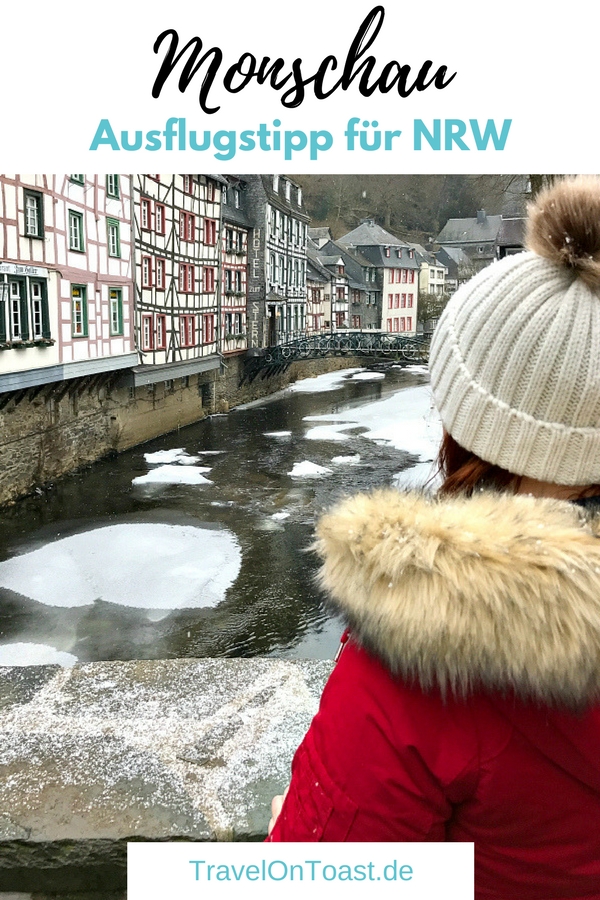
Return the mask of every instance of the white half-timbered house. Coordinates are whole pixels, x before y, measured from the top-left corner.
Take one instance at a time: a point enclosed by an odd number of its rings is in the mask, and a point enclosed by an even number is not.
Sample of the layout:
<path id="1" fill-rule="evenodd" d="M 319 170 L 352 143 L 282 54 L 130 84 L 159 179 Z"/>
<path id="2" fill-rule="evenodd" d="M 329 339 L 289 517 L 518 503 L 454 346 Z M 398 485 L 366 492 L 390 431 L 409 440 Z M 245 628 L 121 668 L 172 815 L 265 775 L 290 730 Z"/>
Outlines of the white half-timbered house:
<path id="1" fill-rule="evenodd" d="M 133 324 L 133 286 L 131 224 L 131 188 L 129 175 L 76 175 L 0 175 L 0 392 L 13 391 L 74 378 L 87 378 L 130 367 L 136 363 Z"/>
<path id="2" fill-rule="evenodd" d="M 218 316 L 220 289 L 219 277 L 221 234 L 221 191 L 224 180 L 221 176 L 191 175 L 134 175 L 134 215 L 136 262 L 135 266 L 137 343 L 141 362 L 134 370 L 134 385 L 167 381 L 218 368 Z"/>

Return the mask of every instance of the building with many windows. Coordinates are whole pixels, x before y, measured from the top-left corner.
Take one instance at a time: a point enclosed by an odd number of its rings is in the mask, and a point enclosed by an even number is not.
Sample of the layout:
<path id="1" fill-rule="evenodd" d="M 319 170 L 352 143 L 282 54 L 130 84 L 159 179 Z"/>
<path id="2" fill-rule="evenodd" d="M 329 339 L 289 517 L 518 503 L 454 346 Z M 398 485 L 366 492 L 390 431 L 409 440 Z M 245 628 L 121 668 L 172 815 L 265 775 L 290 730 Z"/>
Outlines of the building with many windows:
<path id="1" fill-rule="evenodd" d="M 307 298 L 306 279 L 306 255 L 308 216 L 305 210 L 301 188 L 285 175 L 244 175 L 249 207 L 254 224 L 248 258 L 249 347 L 262 347 L 282 342 L 304 332 L 306 325 Z"/>
<path id="2" fill-rule="evenodd" d="M 131 233 L 131 187 L 129 175 L 4 175 L 0 176 L 0 393 L 79 378 L 88 379 L 136 364 L 133 322 L 133 253 Z"/>
<path id="3" fill-rule="evenodd" d="M 227 183 L 222 189 L 221 274 L 221 308 L 220 319 L 221 351 L 224 355 L 245 352 L 248 346 L 247 323 L 247 284 L 249 239 L 252 226 L 248 210 L 248 195 L 245 181 L 234 176 L 227 176 Z"/>
<path id="4" fill-rule="evenodd" d="M 221 236 L 221 192 L 226 179 L 219 176 L 189 174 L 165 175 L 134 175 L 134 196 L 136 327 L 140 364 L 133 369 L 134 386 L 182 378 L 219 368 L 220 362 L 218 354 L 218 312 L 221 286 L 219 282 Z"/>

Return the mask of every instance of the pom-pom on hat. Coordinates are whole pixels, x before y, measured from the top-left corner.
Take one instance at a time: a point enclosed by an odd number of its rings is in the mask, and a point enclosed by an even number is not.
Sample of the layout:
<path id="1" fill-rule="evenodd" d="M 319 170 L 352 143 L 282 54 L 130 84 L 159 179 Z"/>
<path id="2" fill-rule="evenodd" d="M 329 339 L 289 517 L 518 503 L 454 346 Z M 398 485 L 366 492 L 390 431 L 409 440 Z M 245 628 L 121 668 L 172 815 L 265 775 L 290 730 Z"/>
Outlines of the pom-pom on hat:
<path id="1" fill-rule="evenodd" d="M 456 292 L 442 314 L 431 343 L 430 365 L 433 394 L 445 428 L 462 447 L 514 474 L 563 485 L 600 484 L 600 178 L 582 177 L 562 181 L 542 192 L 528 210 L 526 251 L 489 265 Z"/>

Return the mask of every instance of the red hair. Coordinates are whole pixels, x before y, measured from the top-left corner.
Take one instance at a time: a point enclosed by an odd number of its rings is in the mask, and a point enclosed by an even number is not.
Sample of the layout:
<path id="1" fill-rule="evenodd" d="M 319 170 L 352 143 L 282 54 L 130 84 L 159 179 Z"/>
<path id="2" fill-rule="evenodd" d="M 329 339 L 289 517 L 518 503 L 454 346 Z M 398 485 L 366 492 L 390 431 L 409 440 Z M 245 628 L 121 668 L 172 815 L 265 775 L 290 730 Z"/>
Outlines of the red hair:
<path id="1" fill-rule="evenodd" d="M 474 453 L 463 448 L 449 433 L 444 430 L 442 441 L 438 455 L 438 470 L 441 474 L 443 479 L 440 493 L 444 495 L 451 495 L 463 493 L 469 496 L 478 488 L 505 490 L 509 488 L 518 489 L 521 478 L 496 465 L 486 462 Z"/>

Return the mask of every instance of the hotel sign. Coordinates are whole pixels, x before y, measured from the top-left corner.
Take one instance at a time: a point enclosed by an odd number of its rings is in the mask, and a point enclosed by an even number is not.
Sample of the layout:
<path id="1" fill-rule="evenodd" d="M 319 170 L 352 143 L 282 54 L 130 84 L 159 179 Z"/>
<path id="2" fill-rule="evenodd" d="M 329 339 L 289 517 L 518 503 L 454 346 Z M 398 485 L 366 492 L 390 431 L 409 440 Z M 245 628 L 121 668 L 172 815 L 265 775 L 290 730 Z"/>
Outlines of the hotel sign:
<path id="1" fill-rule="evenodd" d="M 48 278 L 48 272 L 47 268 L 29 265 L 10 263 L 6 263 L 0 262 L 0 274 L 27 276 L 30 276 Z"/>

